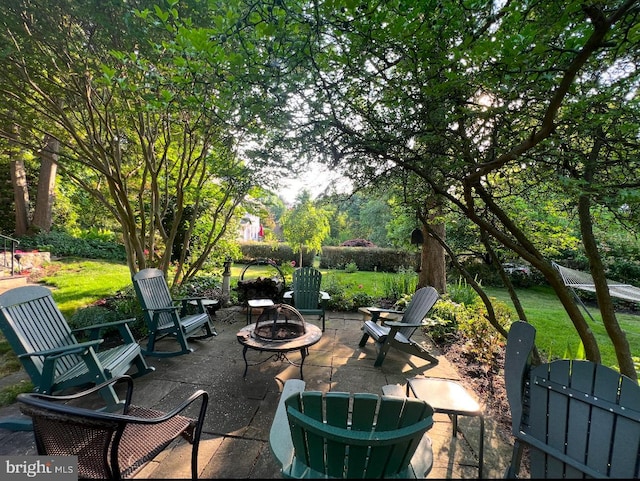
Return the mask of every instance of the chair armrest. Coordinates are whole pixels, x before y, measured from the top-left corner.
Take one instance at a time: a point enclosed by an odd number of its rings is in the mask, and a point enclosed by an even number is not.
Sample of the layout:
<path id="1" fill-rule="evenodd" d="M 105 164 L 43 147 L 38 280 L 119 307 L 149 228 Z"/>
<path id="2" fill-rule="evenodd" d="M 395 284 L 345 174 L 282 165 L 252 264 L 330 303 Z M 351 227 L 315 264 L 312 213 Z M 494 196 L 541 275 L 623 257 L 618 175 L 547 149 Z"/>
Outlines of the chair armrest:
<path id="1" fill-rule="evenodd" d="M 108 328 L 115 327 L 117 328 L 122 340 L 127 343 L 134 343 L 136 342 L 130 329 L 129 324 L 135 322 L 137 318 L 131 318 L 122 320 L 104 323 L 73 329 L 71 332 L 74 333 L 89 331 L 88 336 L 90 340 L 96 340 L 100 338 L 101 331 Z"/>
<path id="2" fill-rule="evenodd" d="M 372 307 L 367 307 L 367 310 L 372 313 L 378 313 L 378 315 L 383 313 L 392 314 L 403 315 L 404 311 L 397 310 L 384 308 Z"/>
<path id="3" fill-rule="evenodd" d="M 432 442 L 427 433 L 422 438 L 411 461 L 411 467 L 414 472 L 415 478 L 420 479 L 427 478 L 427 475 L 431 472 L 433 465 L 433 457 Z"/>
<path id="4" fill-rule="evenodd" d="M 116 327 L 136 321 L 135 317 L 134 318 L 126 319 L 122 320 L 103 323 L 77 328 L 72 330 L 72 332 L 80 332 L 88 330 L 98 330 L 111 327 Z"/>
<path id="5" fill-rule="evenodd" d="M 293 291 L 285 291 L 283 295 L 283 299 L 289 299 L 293 298 Z"/>
<path id="6" fill-rule="evenodd" d="M 288 466 L 293 460 L 294 451 L 286 409 L 285 400 L 292 395 L 298 393 L 303 392 L 305 388 L 305 382 L 297 379 L 290 379 L 285 382 L 271 427 L 269 437 L 270 450 L 281 467 Z"/>
<path id="7" fill-rule="evenodd" d="M 145 311 L 149 312 L 153 314 L 156 313 L 175 311 L 173 310 L 180 309 L 180 305 L 173 305 L 171 306 L 164 307 L 158 308 L 144 308 L 143 311 Z"/>
<path id="8" fill-rule="evenodd" d="M 51 395 L 35 393 L 28 393 L 29 398 L 50 402 L 54 401 L 56 402 L 76 400 L 90 395 L 102 389 L 118 382 L 127 381 L 127 391 L 124 410 L 122 414 L 113 413 L 104 411 L 96 411 L 85 408 L 68 405 L 63 405 L 59 406 L 65 411 L 71 414 L 78 410 L 82 412 L 91 411 L 92 417 L 103 419 L 115 419 L 122 420 L 124 417 L 128 422 L 132 422 L 140 424 L 154 424 L 166 421 L 174 417 L 182 412 L 194 402 L 199 399 L 202 401 L 198 418 L 201 427 L 208 403 L 208 393 L 203 390 L 198 390 L 174 409 L 168 412 L 162 412 L 161 415 L 153 417 L 141 417 L 127 414 L 131 405 L 130 404 L 133 392 L 133 381 L 130 375 L 125 375 L 116 377 L 78 393 L 67 395 Z"/>
<path id="9" fill-rule="evenodd" d="M 25 353 L 18 355 L 19 358 L 35 356 L 52 357 L 74 354 L 80 354 L 87 350 L 90 347 L 96 346 L 103 342 L 102 338 L 97 340 L 87 341 L 68 346 L 62 346 L 46 350 Z"/>
<path id="10" fill-rule="evenodd" d="M 122 416 L 126 416 L 128 421 L 140 424 L 157 424 L 169 420 L 178 415 L 196 401 L 200 399 L 201 403 L 199 413 L 197 420 L 197 437 L 199 438 L 200 433 L 206 412 L 209 396 L 208 392 L 200 389 L 196 391 L 176 407 L 170 411 L 166 412 L 154 417 L 141 417 L 128 414 L 129 408 L 127 408 Z"/>
<path id="11" fill-rule="evenodd" d="M 183 303 L 186 302 L 203 300 L 207 300 L 210 298 L 204 297 L 186 297 L 184 298 L 178 298 L 174 299 L 174 302 L 179 302 Z"/>
<path id="12" fill-rule="evenodd" d="M 360 311 L 371 316 L 370 320 L 374 323 L 383 322 L 394 322 L 389 319 L 388 321 L 384 321 L 385 318 L 391 317 L 396 318 L 400 318 L 404 315 L 404 311 L 374 307 L 368 307 L 364 308 L 361 308 Z"/>
<path id="13" fill-rule="evenodd" d="M 81 357 L 86 364 L 86 355 L 93 356 L 95 352 L 90 352 L 95 345 L 97 351 L 98 345 L 104 342 L 104 339 L 95 339 L 90 341 L 64 346 L 60 346 L 52 349 L 21 354 L 18 358 L 36 356 L 43 357 L 41 373 L 40 379 L 39 390 L 46 392 L 50 390 L 55 381 L 56 373 L 56 368 L 58 360 L 70 355 L 77 355 Z"/>
<path id="14" fill-rule="evenodd" d="M 423 321 L 419 323 L 409 323 L 397 321 L 391 321 L 382 319 L 382 324 L 389 327 L 401 328 L 408 327 L 422 327 L 428 325 L 425 321 Z"/>

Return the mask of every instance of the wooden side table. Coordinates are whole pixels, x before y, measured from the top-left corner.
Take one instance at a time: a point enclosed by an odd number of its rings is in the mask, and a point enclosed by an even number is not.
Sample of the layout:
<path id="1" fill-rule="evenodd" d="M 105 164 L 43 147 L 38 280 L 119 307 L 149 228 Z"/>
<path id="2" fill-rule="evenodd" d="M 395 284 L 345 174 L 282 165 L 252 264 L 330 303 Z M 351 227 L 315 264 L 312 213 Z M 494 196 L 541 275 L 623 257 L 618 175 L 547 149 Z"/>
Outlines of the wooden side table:
<path id="1" fill-rule="evenodd" d="M 460 383 L 448 379 L 421 377 L 408 378 L 406 393 L 407 398 L 412 394 L 417 398 L 424 400 L 433 407 L 434 411 L 447 414 L 451 418 L 453 426 L 453 436 L 457 437 L 457 416 L 462 415 L 479 417 L 480 421 L 479 452 L 479 479 L 482 479 L 483 469 L 484 429 L 484 412 L 478 403 Z"/>
<path id="2" fill-rule="evenodd" d="M 275 306 L 273 300 L 269 299 L 251 299 L 247 301 L 247 309 L 246 324 L 248 325 L 252 323 L 252 312 L 254 308 L 262 308 L 262 309 Z"/>

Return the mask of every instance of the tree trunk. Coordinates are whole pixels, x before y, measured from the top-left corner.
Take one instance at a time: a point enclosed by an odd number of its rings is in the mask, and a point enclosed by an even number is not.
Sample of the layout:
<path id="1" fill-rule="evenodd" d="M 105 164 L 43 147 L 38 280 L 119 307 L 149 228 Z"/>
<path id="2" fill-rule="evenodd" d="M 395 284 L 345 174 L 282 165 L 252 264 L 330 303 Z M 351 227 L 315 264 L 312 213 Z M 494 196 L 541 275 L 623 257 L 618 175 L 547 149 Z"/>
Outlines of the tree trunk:
<path id="1" fill-rule="evenodd" d="M 26 235 L 29 227 L 28 214 L 29 197 L 27 185 L 26 172 L 23 159 L 22 158 L 11 161 L 11 178 L 14 188 L 15 223 L 15 228 L 14 235 L 19 236 Z"/>
<path id="2" fill-rule="evenodd" d="M 14 125 L 10 132 L 13 139 L 9 139 L 9 156 L 13 159 L 10 163 L 10 174 L 14 192 L 15 229 L 14 230 L 14 235 L 21 236 L 26 234 L 29 226 L 28 208 L 29 204 L 29 198 L 25 167 L 24 163 L 22 150 L 17 142 L 19 134 L 19 127 Z"/>
<path id="3" fill-rule="evenodd" d="M 423 225 L 422 229 L 424 241 L 421 252 L 421 267 L 418 280 L 418 287 L 423 287 L 429 285 L 435 288 L 441 294 L 446 293 L 446 274 L 445 251 L 441 244 L 435 238 L 428 234 L 427 230 Z M 445 240 L 445 225 L 441 223 L 435 224 L 429 223 L 430 228 L 442 239 Z M 429 216 L 429 219 L 433 219 L 435 215 L 441 214 L 438 212 Z"/>
<path id="4" fill-rule="evenodd" d="M 33 217 L 31 225 L 31 229 L 37 229 L 46 232 L 50 231 L 52 224 L 52 209 L 55 198 L 55 189 L 58 154 L 60 145 L 58 140 L 52 137 L 48 136 L 45 143 L 45 146 L 41 153 L 41 164 L 38 183 L 36 203 Z"/>
<path id="5" fill-rule="evenodd" d="M 591 199 L 588 193 L 583 193 L 578 200 L 578 210 L 582 240 L 586 255 L 589 261 L 590 270 L 596 291 L 596 297 L 602 320 L 608 335 L 614 347 L 619 368 L 621 373 L 636 381 L 638 377 L 633 360 L 632 353 L 625 333 L 618 321 L 605 274 L 605 270 L 594 234 L 591 212 Z M 598 128 L 598 140 L 594 146 L 590 156 L 585 160 L 583 178 L 588 186 L 592 183 L 598 167 L 598 159 L 605 137 L 600 128 Z"/>

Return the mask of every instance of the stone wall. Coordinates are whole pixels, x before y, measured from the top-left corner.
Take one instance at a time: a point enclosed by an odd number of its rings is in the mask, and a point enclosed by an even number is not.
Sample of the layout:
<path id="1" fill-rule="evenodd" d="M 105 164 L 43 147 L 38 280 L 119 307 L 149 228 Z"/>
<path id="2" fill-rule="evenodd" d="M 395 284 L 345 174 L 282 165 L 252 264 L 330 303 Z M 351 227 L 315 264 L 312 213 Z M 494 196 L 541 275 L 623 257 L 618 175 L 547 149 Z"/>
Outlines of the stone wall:
<path id="1" fill-rule="evenodd" d="M 50 262 L 50 252 L 28 251 L 28 252 L 17 250 L 15 252 L 13 265 L 15 273 L 18 273 L 40 267 L 44 264 Z M 11 268 L 11 251 L 0 252 L 0 266 L 4 267 L 5 270 Z"/>

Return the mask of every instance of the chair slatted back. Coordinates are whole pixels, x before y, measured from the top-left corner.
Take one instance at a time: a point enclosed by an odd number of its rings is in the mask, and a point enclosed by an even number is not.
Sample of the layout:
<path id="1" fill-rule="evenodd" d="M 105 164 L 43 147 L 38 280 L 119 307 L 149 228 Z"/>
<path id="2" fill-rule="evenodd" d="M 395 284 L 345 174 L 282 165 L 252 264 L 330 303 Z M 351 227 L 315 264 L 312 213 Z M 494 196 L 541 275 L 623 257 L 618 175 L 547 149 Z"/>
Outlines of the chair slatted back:
<path id="1" fill-rule="evenodd" d="M 153 268 L 147 268 L 136 273 L 134 277 L 134 286 L 143 309 L 145 319 L 150 323 L 148 310 L 164 309 L 175 305 L 162 270 Z M 162 312 L 157 314 L 158 322 L 158 328 L 161 329 L 174 324 L 174 318 L 172 312 Z"/>
<path id="2" fill-rule="evenodd" d="M 431 286 L 427 286 L 421 288 L 416 291 L 403 314 L 402 318 L 400 322 L 415 324 L 420 323 L 427 315 L 430 310 L 439 299 L 439 295 L 436 289 Z M 408 327 L 406 328 L 401 328 L 398 332 L 405 336 L 409 340 L 417 328 L 418 327 Z"/>
<path id="3" fill-rule="evenodd" d="M 588 361 L 563 359 L 533 367 L 529 367 L 529 356 L 535 336 L 535 327 L 520 321 L 512 324 L 509 334 L 505 362 L 505 381 L 512 414 L 512 432 L 516 440 L 512 462 L 507 473 L 511 478 L 518 475 L 523 444 L 529 446 L 531 478 L 637 478 L 640 473 L 640 387 L 638 383 L 606 366 Z"/>
<path id="4" fill-rule="evenodd" d="M 638 384 L 605 366 L 587 361 L 571 360 L 559 360 L 533 368 L 530 374 L 528 408 L 528 432 L 536 439 L 544 439 L 549 447 L 578 460 L 594 471 L 614 478 L 637 478 L 640 458 L 640 388 Z M 530 453 L 532 478 L 580 477 L 585 470 L 581 467 L 577 469 L 566 462 L 555 458 L 540 450 L 532 449 Z"/>
<path id="5" fill-rule="evenodd" d="M 73 335 L 66 320 L 54 301 L 49 289 L 41 286 L 27 286 L 8 291 L 0 295 L 0 326 L 5 337 L 17 355 L 47 350 L 63 346 L 72 346 L 78 343 Z M 42 358 L 35 356 L 20 358 L 23 366 L 36 385 L 42 377 L 43 365 Z M 80 357 L 76 355 L 68 355 L 59 359 L 56 365 L 56 376 L 66 372 L 81 361 Z"/>
<path id="6" fill-rule="evenodd" d="M 294 271 L 292 276 L 293 286 L 293 296 L 296 309 L 301 310 L 315 310 L 319 309 L 321 281 L 322 281 L 322 275 L 320 271 L 310 266 L 298 268 Z"/>
<path id="7" fill-rule="evenodd" d="M 285 400 L 295 455 L 291 473 L 293 477 L 374 478 L 391 477 L 410 477 L 410 462 L 425 432 L 432 426 L 433 409 L 425 401 L 398 397 L 387 397 L 366 393 L 358 393 L 305 391 L 291 396 Z"/>

